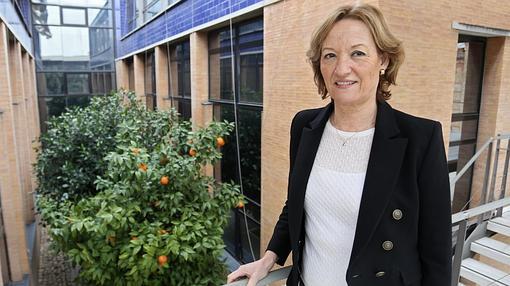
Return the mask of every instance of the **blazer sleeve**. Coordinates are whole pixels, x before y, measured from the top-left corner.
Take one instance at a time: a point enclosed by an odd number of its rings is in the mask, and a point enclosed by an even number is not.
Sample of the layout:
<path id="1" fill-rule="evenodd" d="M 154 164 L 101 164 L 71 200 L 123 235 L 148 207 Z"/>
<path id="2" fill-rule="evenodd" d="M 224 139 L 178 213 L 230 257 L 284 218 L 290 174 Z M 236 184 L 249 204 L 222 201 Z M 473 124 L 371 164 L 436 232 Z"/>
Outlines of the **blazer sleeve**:
<path id="1" fill-rule="evenodd" d="M 450 195 L 449 178 L 441 126 L 440 122 L 434 122 L 432 134 L 418 174 L 419 200 L 419 208 L 418 245 L 420 256 L 422 271 L 422 286 L 449 286 L 451 283 L 451 265 L 452 243 L 451 218 L 451 202 Z"/>
<path id="2" fill-rule="evenodd" d="M 277 254 L 278 258 L 279 259 L 275 262 L 283 267 L 287 258 L 291 251 L 291 244 L 289 231 L 288 214 L 288 199 L 287 199 L 274 229 L 272 237 L 268 245 L 267 250 L 270 250 Z M 291 177 L 294 166 L 294 163 L 301 135 L 302 128 L 299 123 L 300 111 L 293 119 L 291 124 L 290 141 L 290 163 L 288 180 L 290 184 Z M 289 194 L 287 192 L 287 198 Z"/>

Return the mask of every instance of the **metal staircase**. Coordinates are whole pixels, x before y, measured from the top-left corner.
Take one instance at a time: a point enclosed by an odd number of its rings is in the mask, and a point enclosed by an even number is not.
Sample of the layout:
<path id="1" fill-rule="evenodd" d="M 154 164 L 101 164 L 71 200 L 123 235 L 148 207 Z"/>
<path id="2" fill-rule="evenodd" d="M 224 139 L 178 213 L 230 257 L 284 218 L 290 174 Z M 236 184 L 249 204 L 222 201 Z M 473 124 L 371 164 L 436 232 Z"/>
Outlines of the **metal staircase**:
<path id="1" fill-rule="evenodd" d="M 485 257 L 503 264 L 510 268 L 510 244 L 504 242 L 500 239 L 490 237 L 491 234 L 498 234 L 510 240 L 510 212 L 507 212 L 501 217 L 489 220 L 486 226 L 487 236 L 483 237 L 471 242 L 469 250 L 474 254 L 477 254 L 481 257 Z M 510 273 L 504 271 L 499 268 L 484 263 L 471 257 L 467 257 L 461 261 L 460 276 L 479 285 L 510 285 Z"/>
<path id="2" fill-rule="evenodd" d="M 510 197 L 506 197 L 507 176 L 509 167 L 510 149 L 510 134 L 490 138 L 464 167 L 451 182 L 451 190 L 453 190 L 456 182 L 460 179 L 469 168 L 473 167 L 475 162 L 486 151 L 485 177 L 483 184 L 480 206 L 453 215 L 452 219 L 454 238 L 456 238 L 455 251 L 452 268 L 453 272 L 452 286 L 465 284 L 486 286 L 487 285 L 510 286 L 510 210 L 505 213 L 504 208 L 510 206 Z M 499 199 L 495 201 L 496 185 L 496 180 L 500 178 Z M 500 154 L 504 154 L 504 167 L 498 172 Z M 465 239 L 468 225 L 474 227 L 474 231 Z M 501 148 L 501 144 L 504 140 L 508 141 L 506 148 Z M 496 149 L 492 150 L 495 144 Z"/>

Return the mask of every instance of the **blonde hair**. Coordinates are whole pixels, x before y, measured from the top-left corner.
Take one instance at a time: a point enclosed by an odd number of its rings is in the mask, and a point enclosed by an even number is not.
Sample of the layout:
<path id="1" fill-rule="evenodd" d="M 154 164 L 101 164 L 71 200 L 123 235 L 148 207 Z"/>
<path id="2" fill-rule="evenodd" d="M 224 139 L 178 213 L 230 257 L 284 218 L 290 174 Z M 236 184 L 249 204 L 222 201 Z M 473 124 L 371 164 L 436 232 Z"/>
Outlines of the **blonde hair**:
<path id="1" fill-rule="evenodd" d="M 370 31 L 378 51 L 383 57 L 389 61 L 388 66 L 384 74 L 380 76 L 376 94 L 377 100 L 382 101 L 388 100 L 391 96 L 389 88 L 392 84 L 395 85 L 398 71 L 405 58 L 402 42 L 395 37 L 390 31 L 382 13 L 379 9 L 371 5 L 365 4 L 341 6 L 323 22 L 315 32 L 311 41 L 310 48 L 306 54 L 312 66 L 314 74 L 314 80 L 317 86 L 319 93 L 323 99 L 328 98 L 328 92 L 320 70 L 320 63 L 322 46 L 328 34 L 336 23 L 343 19 L 354 19 L 362 21 L 368 27 Z"/>

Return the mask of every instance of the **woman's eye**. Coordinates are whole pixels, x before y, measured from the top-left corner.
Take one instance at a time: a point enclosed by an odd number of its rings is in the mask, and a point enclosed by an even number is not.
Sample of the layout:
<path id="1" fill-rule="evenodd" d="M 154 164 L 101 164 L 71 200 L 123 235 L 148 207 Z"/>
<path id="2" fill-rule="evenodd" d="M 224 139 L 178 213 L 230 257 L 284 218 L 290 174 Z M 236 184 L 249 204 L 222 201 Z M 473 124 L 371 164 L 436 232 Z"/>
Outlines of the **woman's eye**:
<path id="1" fill-rule="evenodd" d="M 335 54 L 331 53 L 328 53 L 324 55 L 324 59 L 330 59 L 335 57 Z"/>
<path id="2" fill-rule="evenodd" d="M 354 56 L 362 56 L 366 55 L 364 52 L 360 51 L 355 51 L 351 54 Z"/>

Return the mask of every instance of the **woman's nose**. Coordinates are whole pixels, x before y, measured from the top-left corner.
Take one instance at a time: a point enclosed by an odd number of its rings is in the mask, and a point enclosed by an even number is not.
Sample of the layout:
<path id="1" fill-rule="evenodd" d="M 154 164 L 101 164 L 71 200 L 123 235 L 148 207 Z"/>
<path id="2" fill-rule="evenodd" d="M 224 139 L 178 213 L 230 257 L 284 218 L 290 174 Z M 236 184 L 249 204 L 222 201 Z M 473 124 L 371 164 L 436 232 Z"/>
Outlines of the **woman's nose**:
<path id="1" fill-rule="evenodd" d="M 336 64 L 335 68 L 334 73 L 339 76 L 344 76 L 350 74 L 351 70 L 351 61 L 348 59 L 343 58 L 339 58 Z"/>

